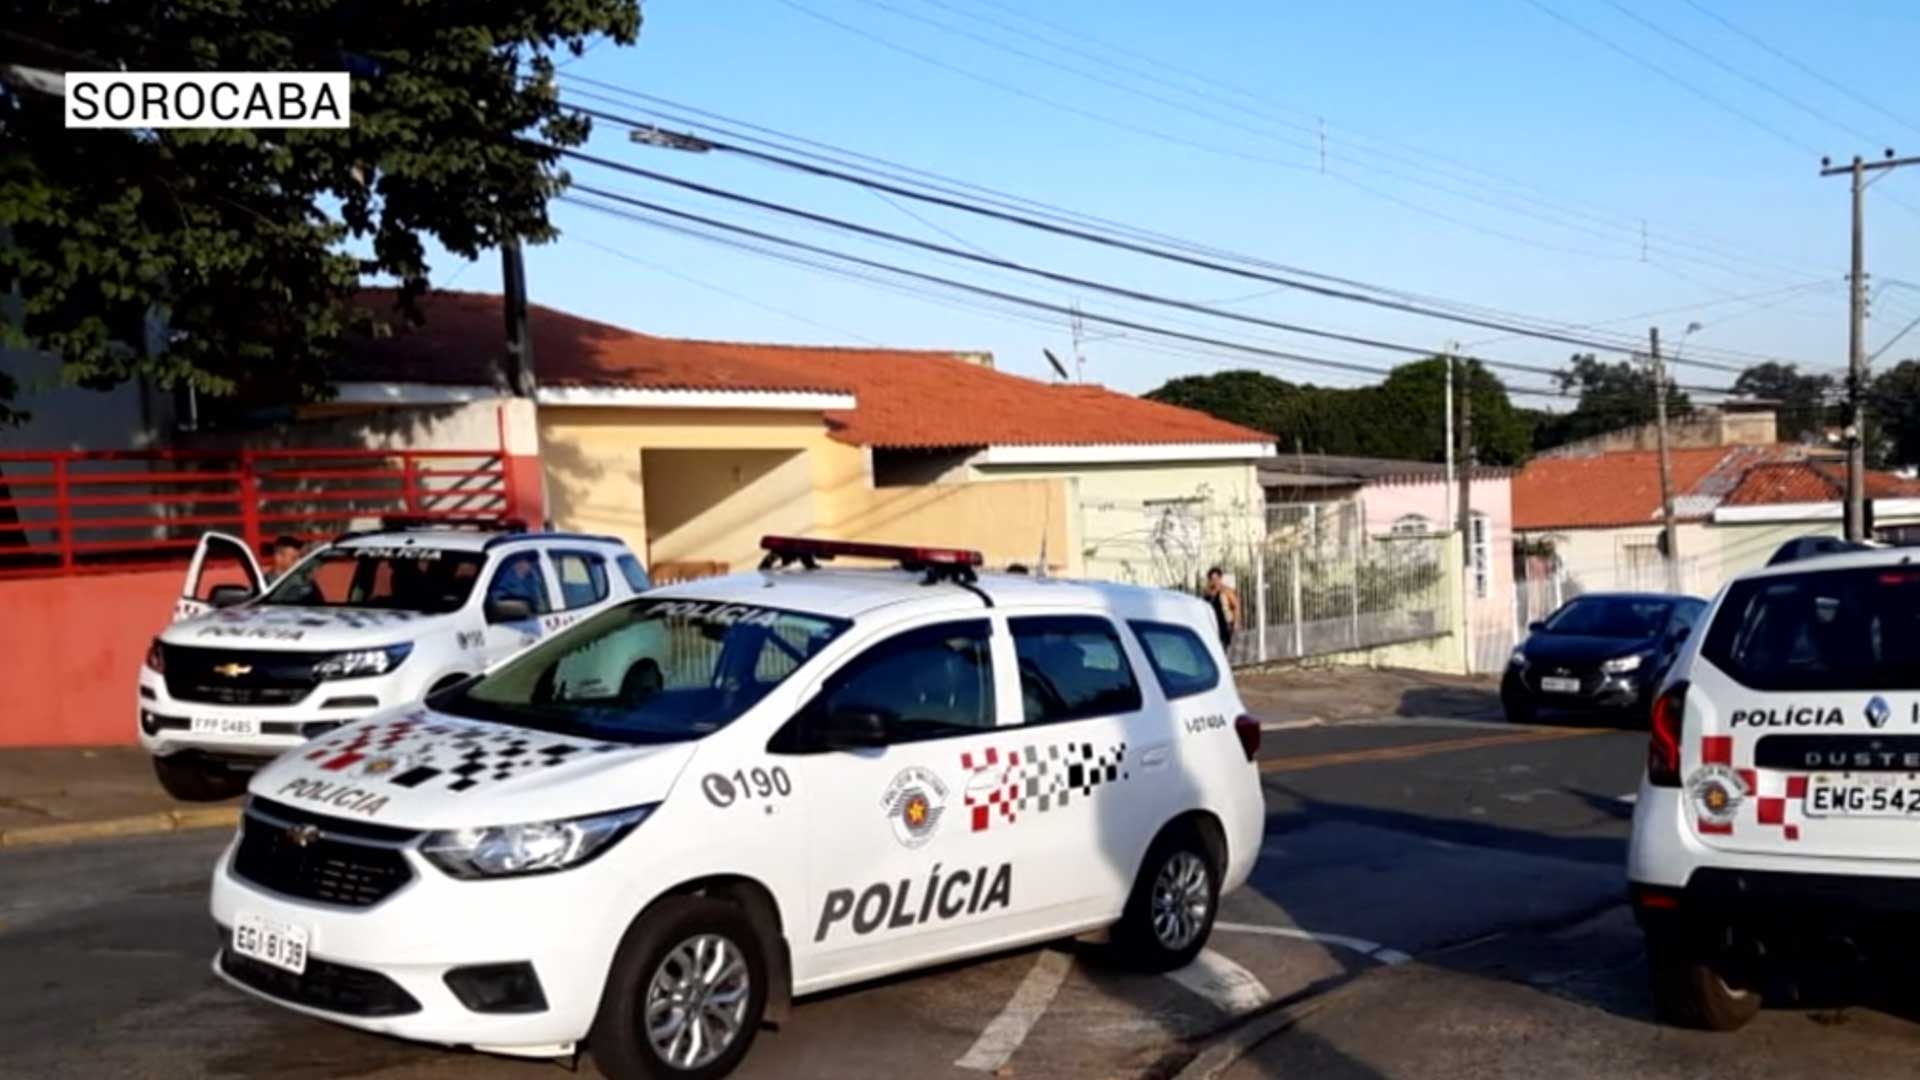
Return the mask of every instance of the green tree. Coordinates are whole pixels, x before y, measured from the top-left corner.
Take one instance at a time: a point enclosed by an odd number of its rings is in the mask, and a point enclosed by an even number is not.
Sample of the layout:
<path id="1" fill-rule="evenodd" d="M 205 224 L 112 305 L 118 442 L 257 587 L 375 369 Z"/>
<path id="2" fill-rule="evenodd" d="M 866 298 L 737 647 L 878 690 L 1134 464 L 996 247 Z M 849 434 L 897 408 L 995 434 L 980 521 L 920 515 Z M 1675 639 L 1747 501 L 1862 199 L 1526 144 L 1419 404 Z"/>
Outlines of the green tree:
<path id="1" fill-rule="evenodd" d="M 1649 368 L 1631 361 L 1601 362 L 1593 354 L 1576 354 L 1570 358 L 1569 367 L 1556 376 L 1563 394 L 1577 394 L 1577 404 L 1571 412 L 1546 414 L 1534 431 L 1534 449 L 1543 450 L 1593 436 L 1647 425 L 1655 420 L 1654 378 Z M 1693 408 L 1689 395 L 1675 387 L 1670 377 L 1666 388 L 1669 419 L 1690 414 Z"/>
<path id="2" fill-rule="evenodd" d="M 344 334 L 374 321 L 347 301 L 364 275 L 398 278 L 405 314 L 428 281 L 422 235 L 469 259 L 511 237 L 539 243 L 555 236 L 546 204 L 565 184 L 556 149 L 585 141 L 587 121 L 561 109 L 552 79 L 554 54 L 581 52 L 596 35 L 631 44 L 639 31 L 639 0 L 395 0 L 190 0 L 158 6 L 143 0 L 27 0 L 9 5 L 4 45 L 17 61 L 58 70 L 92 66 L 139 71 L 353 71 L 350 128 L 339 130 L 65 131 L 61 98 L 0 82 L 0 280 L 17 288 L 25 310 L 0 320 L 0 344 L 45 349 L 61 357 L 63 379 L 102 388 L 140 375 L 213 394 L 325 395 L 328 365 Z M 364 257 L 346 251 L 348 238 L 359 240 Z M 156 317 L 167 332 L 148 335 Z"/>
<path id="3" fill-rule="evenodd" d="M 1920 465 L 1920 360 L 1908 359 L 1883 371 L 1869 385 L 1866 402 L 1869 419 L 1869 444 L 1879 465 L 1901 467 Z"/>
<path id="4" fill-rule="evenodd" d="M 1827 375 L 1800 372 L 1796 365 L 1766 362 L 1744 369 L 1734 382 L 1733 389 L 1738 393 L 1779 403 L 1778 430 L 1782 441 L 1800 441 L 1810 436 L 1817 438 L 1823 435 L 1830 419 L 1830 403 L 1837 389 L 1834 379 Z"/>

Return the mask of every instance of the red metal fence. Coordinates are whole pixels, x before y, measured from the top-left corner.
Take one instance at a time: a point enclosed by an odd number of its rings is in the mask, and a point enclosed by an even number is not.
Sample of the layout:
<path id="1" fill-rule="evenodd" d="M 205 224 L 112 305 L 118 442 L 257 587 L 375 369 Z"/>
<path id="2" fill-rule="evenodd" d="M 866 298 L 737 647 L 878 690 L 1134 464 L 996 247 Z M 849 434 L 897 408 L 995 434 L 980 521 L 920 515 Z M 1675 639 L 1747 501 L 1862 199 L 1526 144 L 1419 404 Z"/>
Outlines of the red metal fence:
<path id="1" fill-rule="evenodd" d="M 139 568 L 183 561 L 206 531 L 228 532 L 242 538 L 256 553 L 264 542 L 284 533 L 310 542 L 395 515 L 447 521 L 505 517 L 515 504 L 513 471 L 502 451 L 425 450 L 245 449 L 226 451 L 178 450 L 74 452 L 0 452 L 0 578 L 53 576 Z"/>

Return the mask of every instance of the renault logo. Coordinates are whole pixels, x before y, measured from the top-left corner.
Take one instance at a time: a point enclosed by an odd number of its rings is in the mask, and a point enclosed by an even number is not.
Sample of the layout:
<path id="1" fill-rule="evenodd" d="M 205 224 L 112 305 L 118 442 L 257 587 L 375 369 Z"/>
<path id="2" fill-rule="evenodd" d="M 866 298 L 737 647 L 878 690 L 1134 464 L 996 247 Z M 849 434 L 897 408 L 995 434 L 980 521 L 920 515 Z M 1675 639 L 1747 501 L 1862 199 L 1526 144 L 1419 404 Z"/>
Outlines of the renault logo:
<path id="1" fill-rule="evenodd" d="M 253 669 L 252 665 L 235 662 L 229 662 L 210 669 L 216 674 L 229 678 L 236 678 L 251 673 Z"/>
<path id="2" fill-rule="evenodd" d="M 287 826 L 284 832 L 285 839 L 295 847 L 302 848 L 308 847 L 320 837 L 320 829 L 316 826 L 309 824 Z"/>
<path id="3" fill-rule="evenodd" d="M 1871 726 L 1876 729 L 1884 727 L 1891 717 L 1892 713 L 1890 705 L 1883 697 L 1875 696 L 1868 703 L 1865 710 L 1865 716 Z"/>

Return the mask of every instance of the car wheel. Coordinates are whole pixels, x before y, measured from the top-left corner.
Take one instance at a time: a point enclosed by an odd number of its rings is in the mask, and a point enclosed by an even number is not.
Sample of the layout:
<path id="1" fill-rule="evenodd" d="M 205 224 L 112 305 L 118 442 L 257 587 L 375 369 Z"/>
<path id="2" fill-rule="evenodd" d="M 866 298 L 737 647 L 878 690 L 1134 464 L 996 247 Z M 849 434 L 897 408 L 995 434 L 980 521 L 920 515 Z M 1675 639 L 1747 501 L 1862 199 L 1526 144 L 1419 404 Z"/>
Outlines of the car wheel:
<path id="1" fill-rule="evenodd" d="M 1536 721 L 1538 714 L 1537 706 L 1523 691 L 1509 690 L 1502 692 L 1501 699 L 1504 716 L 1507 721 L 1514 724 L 1531 724 Z"/>
<path id="2" fill-rule="evenodd" d="M 209 802 L 225 800 L 244 793 L 247 781 L 245 775 L 190 754 L 177 754 L 170 756 L 157 756 L 152 759 L 156 775 L 163 789 L 176 800 L 192 802 Z"/>
<path id="3" fill-rule="evenodd" d="M 1207 844 L 1190 828 L 1164 834 L 1147 853 L 1120 922 L 1114 928 L 1112 938 L 1117 955 L 1126 965 L 1149 973 L 1174 970 L 1192 962 L 1208 940 L 1218 908 L 1221 873 Z"/>
<path id="4" fill-rule="evenodd" d="M 745 1056 L 758 1032 L 767 996 L 767 969 L 758 934 L 744 911 L 735 904 L 703 897 L 677 897 L 660 902 L 629 930 L 616 955 L 589 1039 L 589 1048 L 598 1069 L 612 1080 L 710 1080 L 729 1074 Z"/>
<path id="5" fill-rule="evenodd" d="M 1669 940 L 1650 938 L 1647 946 L 1654 1008 L 1658 1019 L 1675 1026 L 1714 1031 L 1732 1031 L 1745 1025 L 1758 1013 L 1763 1001 L 1758 990 L 1737 987 L 1729 981 L 1721 966 L 1701 956 L 1697 950 Z"/>

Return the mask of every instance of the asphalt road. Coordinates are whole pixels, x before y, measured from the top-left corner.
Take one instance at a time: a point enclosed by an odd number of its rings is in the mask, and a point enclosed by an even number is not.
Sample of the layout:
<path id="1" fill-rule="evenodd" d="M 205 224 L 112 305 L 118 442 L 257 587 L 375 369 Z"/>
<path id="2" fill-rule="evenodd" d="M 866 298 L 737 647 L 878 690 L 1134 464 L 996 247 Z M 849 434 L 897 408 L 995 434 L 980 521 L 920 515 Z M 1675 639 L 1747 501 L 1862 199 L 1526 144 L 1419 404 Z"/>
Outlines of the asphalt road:
<path id="1" fill-rule="evenodd" d="M 802 1003 L 783 1031 L 763 1034 L 740 1076 L 781 1077 L 1042 1075 L 1074 1078 L 1166 1076 L 1239 1015 L 1290 1001 L 1312 1009 L 1298 1026 L 1267 1044 L 1235 1076 L 1417 1077 L 1814 1074 L 1843 1059 L 1855 1076 L 1910 1075 L 1920 1030 L 1893 1015 L 1851 1005 L 1769 1012 L 1747 1034 L 1718 1038 L 1670 1033 L 1647 1019 L 1637 936 L 1621 905 L 1621 858 L 1644 736 L 1575 726 L 1534 731 L 1492 723 L 1413 717 L 1270 732 L 1261 761 L 1271 817 L 1260 864 L 1250 887 L 1227 899 L 1209 951 L 1195 967 L 1168 977 L 1142 977 L 1109 969 L 1095 944 L 1067 943 L 907 977 Z M 225 836 L 203 833 L 0 854 L 0 1076 L 52 1077 L 561 1077 L 561 1067 L 451 1053 L 365 1035 L 287 1014 L 222 987 L 206 971 L 213 943 L 204 908 L 205 875 Z"/>

